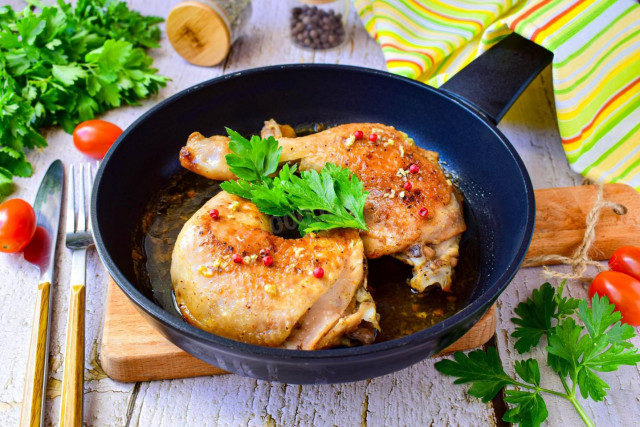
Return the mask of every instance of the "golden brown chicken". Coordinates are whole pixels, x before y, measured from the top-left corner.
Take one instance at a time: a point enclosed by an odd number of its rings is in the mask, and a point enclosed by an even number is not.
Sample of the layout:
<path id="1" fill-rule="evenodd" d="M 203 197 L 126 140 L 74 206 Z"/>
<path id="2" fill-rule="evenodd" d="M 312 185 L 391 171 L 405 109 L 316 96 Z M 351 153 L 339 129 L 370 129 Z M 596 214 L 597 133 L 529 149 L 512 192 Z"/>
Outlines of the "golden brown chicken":
<path id="1" fill-rule="evenodd" d="M 446 178 L 438 160 L 438 154 L 416 146 L 411 138 L 390 126 L 377 123 L 356 123 L 337 126 L 315 134 L 296 138 L 286 137 L 291 131 L 272 120 L 265 123 L 261 136 L 274 135 L 283 148 L 280 162 L 298 162 L 300 170 L 320 169 L 328 162 L 347 167 L 362 180 L 369 195 L 366 202 L 364 216 L 369 230 L 361 233 L 366 257 L 375 258 L 385 255 L 391 255 L 413 266 L 414 270 L 410 285 L 419 291 L 437 283 L 445 290 L 450 288 L 452 269 L 457 263 L 459 241 L 465 226 L 460 203 L 455 196 L 451 182 Z M 225 155 L 229 153 L 228 138 L 223 136 L 206 137 L 195 131 L 180 152 L 180 163 L 186 168 L 201 175 L 218 180 L 235 179 L 225 162 Z"/>
<path id="2" fill-rule="evenodd" d="M 202 329 L 221 336 L 253 344 L 312 350 L 331 347 L 356 341 L 366 344 L 373 342 L 378 319 L 374 303 L 366 288 L 363 244 L 356 230 L 338 230 L 308 235 L 299 239 L 286 239 L 274 235 L 267 215 L 261 213 L 253 203 L 223 191 L 212 198 L 188 220 L 178 236 L 172 256 L 171 273 L 176 301 L 184 318 L 190 323 Z"/>

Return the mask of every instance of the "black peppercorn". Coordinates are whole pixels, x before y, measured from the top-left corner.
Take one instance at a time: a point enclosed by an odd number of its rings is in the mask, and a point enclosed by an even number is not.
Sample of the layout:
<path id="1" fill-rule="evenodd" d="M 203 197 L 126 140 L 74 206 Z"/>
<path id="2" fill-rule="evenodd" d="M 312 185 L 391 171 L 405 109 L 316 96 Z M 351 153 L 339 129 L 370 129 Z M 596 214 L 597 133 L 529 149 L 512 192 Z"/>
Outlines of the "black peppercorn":
<path id="1" fill-rule="evenodd" d="M 301 7 L 296 7 L 291 10 L 291 24 L 290 24 L 292 39 L 295 43 L 303 47 L 317 49 L 325 49 L 334 47 L 339 45 L 344 41 L 345 35 L 345 30 L 342 21 L 342 14 L 337 14 L 332 10 L 326 11 L 314 6 L 305 5 Z"/>

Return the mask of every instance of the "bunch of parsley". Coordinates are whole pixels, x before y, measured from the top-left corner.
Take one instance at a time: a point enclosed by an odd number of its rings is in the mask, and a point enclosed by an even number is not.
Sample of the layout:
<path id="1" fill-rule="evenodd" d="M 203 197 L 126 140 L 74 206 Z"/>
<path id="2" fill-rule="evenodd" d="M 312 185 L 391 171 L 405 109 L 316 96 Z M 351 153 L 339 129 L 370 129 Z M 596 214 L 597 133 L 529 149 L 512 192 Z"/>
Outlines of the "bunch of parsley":
<path id="1" fill-rule="evenodd" d="M 59 0 L 56 5 L 48 6 L 36 1 L 30 1 L 29 6 L 17 13 L 9 6 L 0 6 L 0 198 L 12 190 L 12 176 L 29 177 L 33 171 L 26 159 L 24 150 L 48 145 L 39 130 L 43 126 L 61 125 L 65 131 L 71 132 L 77 124 L 109 109 L 126 104 L 136 104 L 137 100 L 157 92 L 160 87 L 166 85 L 167 78 L 157 75 L 157 70 L 151 67 L 153 59 L 144 52 L 147 48 L 158 47 L 160 18 L 143 16 L 139 13 L 128 9 L 125 2 L 113 0 L 79 0 L 75 8 Z"/>
<path id="2" fill-rule="evenodd" d="M 602 402 L 609 387 L 595 372 L 612 372 L 622 365 L 634 365 L 640 362 L 640 354 L 629 340 L 635 336 L 633 327 L 620 323 L 621 315 L 609 301 L 607 297 L 594 296 L 589 309 L 587 301 L 562 296 L 564 281 L 556 293 L 554 287 L 547 283 L 533 293 L 532 297 L 519 304 L 515 310 L 517 317 L 511 319 L 517 326 L 512 336 L 516 338 L 515 349 L 522 354 L 537 345 L 542 337 L 547 337 L 547 363 L 559 376 L 565 392 L 554 391 L 540 386 L 541 380 L 538 362 L 532 358 L 515 362 L 515 371 L 521 382 L 506 374 L 502 367 L 495 348 L 489 348 L 486 353 L 481 350 L 475 350 L 466 355 L 460 351 L 454 354 L 455 361 L 445 360 L 436 363 L 435 368 L 443 373 L 457 377 L 456 384 L 472 383 L 468 393 L 487 402 L 506 386 L 510 385 L 517 388 L 505 390 L 505 401 L 513 406 L 504 415 L 503 420 L 527 426 L 539 426 L 549 415 L 541 392 L 569 400 L 588 427 L 594 425 L 576 398 L 578 388 L 583 398 Z M 578 324 L 574 318 L 577 309 L 577 316 L 585 326 Z"/>
<path id="3" fill-rule="evenodd" d="M 248 140 L 238 133 L 227 128 L 227 132 L 230 138 L 229 148 L 234 154 L 228 154 L 225 158 L 231 172 L 239 178 L 235 181 L 226 181 L 221 184 L 221 188 L 229 193 L 251 200 L 261 212 L 276 216 L 287 216 L 297 223 L 301 235 L 311 232 L 336 228 L 354 228 L 367 230 L 363 214 L 365 201 L 368 194 L 363 188 L 363 183 L 346 168 L 342 168 L 332 163 L 327 163 L 319 173 L 315 170 L 303 171 L 299 176 L 295 174 L 297 167 L 285 164 L 276 175 L 282 149 L 275 138 L 269 137 L 265 139 L 255 136 Z"/>

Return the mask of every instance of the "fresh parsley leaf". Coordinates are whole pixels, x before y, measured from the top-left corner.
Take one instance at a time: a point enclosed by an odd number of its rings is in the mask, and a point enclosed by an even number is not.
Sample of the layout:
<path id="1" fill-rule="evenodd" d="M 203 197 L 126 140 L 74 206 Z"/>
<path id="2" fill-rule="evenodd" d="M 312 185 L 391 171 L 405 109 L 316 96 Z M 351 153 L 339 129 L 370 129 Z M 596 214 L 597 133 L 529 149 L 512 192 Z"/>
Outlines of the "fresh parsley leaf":
<path id="1" fill-rule="evenodd" d="M 516 385 L 518 383 L 507 375 L 503 369 L 496 350 L 494 347 L 489 347 L 486 352 L 479 350 L 474 350 L 467 355 L 462 352 L 455 352 L 454 357 L 455 361 L 446 359 L 438 362 L 434 365 L 439 372 L 456 377 L 455 384 L 472 383 L 468 393 L 473 396 L 481 398 L 483 402 L 487 402 L 494 398 L 498 392 L 508 384 Z"/>
<path id="2" fill-rule="evenodd" d="M 532 426 L 540 426 L 545 421 L 548 416 L 548 411 L 544 400 L 539 392 L 532 392 L 516 390 L 506 390 L 504 400 L 513 406 L 513 407 L 504 413 L 503 420 L 507 422 L 518 423 L 523 427 Z"/>
<path id="3" fill-rule="evenodd" d="M 276 139 L 270 136 L 264 140 L 254 134 L 249 141 L 237 132 L 230 129 L 226 128 L 229 138 L 229 149 L 235 154 L 227 154 L 225 158 L 231 172 L 240 178 L 249 181 L 258 181 L 271 175 L 276 172 L 282 149 L 279 145 Z"/>
<path id="4" fill-rule="evenodd" d="M 538 362 L 534 359 L 529 359 L 522 361 L 515 361 L 514 367 L 516 372 L 525 382 L 538 386 L 540 385 L 540 372 Z"/>
<path id="5" fill-rule="evenodd" d="M 328 162 L 319 173 L 315 170 L 303 171 L 299 176 L 295 174 L 297 167 L 285 164 L 274 177 L 282 150 L 275 138 L 260 139 L 257 135 L 248 140 L 237 132 L 227 128 L 227 132 L 230 138 L 229 147 L 233 154 L 228 154 L 225 158 L 231 172 L 238 176 L 238 180 L 222 182 L 221 188 L 228 192 L 250 200 L 264 213 L 277 216 L 288 216 L 298 223 L 300 233 L 303 235 L 310 232 L 338 228 L 354 228 L 368 230 L 364 218 L 364 206 L 368 192 L 364 191 L 363 183 L 347 169 Z"/>
<path id="6" fill-rule="evenodd" d="M 548 334 L 551 327 L 551 322 L 555 315 L 558 307 L 555 297 L 555 290 L 550 283 L 544 283 L 540 289 L 533 290 L 532 297 L 523 302 L 520 302 L 514 311 L 519 316 L 511 318 L 512 322 L 518 325 L 511 336 L 517 338 L 515 345 L 516 350 L 522 354 L 538 344 L 543 335 Z"/>
<path id="7" fill-rule="evenodd" d="M 326 230 L 334 228 L 347 228 L 368 229 L 364 220 L 364 203 L 368 193 L 364 191 L 362 182 L 347 169 L 343 169 L 328 162 L 319 173 L 315 170 L 303 171 L 300 177 L 292 175 L 289 181 L 284 186 L 293 203 L 300 211 L 325 212 L 315 215 L 315 221 L 299 231 L 303 233 L 320 230 Z"/>
<path id="8" fill-rule="evenodd" d="M 538 344 L 543 335 L 547 337 L 547 364 L 560 376 L 565 393 L 542 388 L 538 362 L 533 359 L 515 362 L 514 367 L 517 374 L 524 382 L 513 380 L 504 374 L 495 350 L 491 347 L 486 354 L 479 350 L 470 353 L 468 358 L 458 351 L 454 356 L 456 361 L 444 361 L 436 363 L 436 368 L 443 373 L 459 377 L 454 383 L 473 382 L 469 394 L 488 400 L 506 385 L 518 386 L 517 390 L 505 390 L 505 401 L 513 406 L 504 415 L 503 420 L 527 426 L 539 426 L 549 415 L 541 393 L 546 393 L 565 398 L 571 402 L 586 425 L 593 425 L 577 399 L 576 390 L 585 398 L 601 401 L 606 396 L 609 386 L 597 373 L 617 370 L 621 365 L 633 366 L 640 362 L 640 354 L 629 340 L 636 335 L 632 326 L 620 323 L 621 316 L 607 298 L 594 295 L 589 306 L 587 301 L 562 296 L 564 281 L 556 292 L 550 284 L 546 283 L 532 293 L 532 297 L 519 304 L 516 309 L 517 317 L 511 319 L 517 326 L 513 336 L 517 338 L 516 348 L 523 352 Z M 573 316 L 577 311 L 578 317 L 584 325 L 579 324 Z M 472 353 L 475 363 L 471 362 Z"/>
<path id="9" fill-rule="evenodd" d="M 125 2 L 116 0 L 79 0 L 75 7 L 60 0 L 54 6 L 31 0 L 24 10 L 17 12 L 8 6 L 0 7 L 0 150 L 0 166 L 3 170 L 0 185 L 0 197 L 6 195 L 10 188 L 11 176 L 31 176 L 32 169 L 26 158 L 25 149 L 45 147 L 47 142 L 38 132 L 42 126 L 61 125 L 69 134 L 79 122 L 90 119 L 107 110 L 124 104 L 135 105 L 138 100 L 157 92 L 169 79 L 157 75 L 157 70 L 151 67 L 152 59 L 145 53 L 145 49 L 158 46 L 161 18 L 144 16 L 129 9 Z M 19 154 L 8 152 L 4 148 L 10 148 Z M 34 5 L 40 10 L 32 10 Z"/>
<path id="10" fill-rule="evenodd" d="M 517 326 L 511 336 L 517 339 L 514 346 L 518 352 L 522 354 L 538 344 L 542 337 L 548 335 L 551 331 L 554 319 L 559 320 L 574 313 L 578 305 L 579 299 L 561 296 L 566 281 L 563 282 L 556 291 L 550 283 L 544 283 L 540 288 L 533 291 L 532 296 L 525 301 L 518 304 L 514 311 L 518 316 L 511 319 Z"/>
<path id="11" fill-rule="evenodd" d="M 223 190 L 227 192 L 247 199 L 251 199 L 252 195 L 252 188 L 251 184 L 247 181 L 243 179 L 239 179 L 235 181 L 225 181 L 220 184 L 220 186 Z"/>

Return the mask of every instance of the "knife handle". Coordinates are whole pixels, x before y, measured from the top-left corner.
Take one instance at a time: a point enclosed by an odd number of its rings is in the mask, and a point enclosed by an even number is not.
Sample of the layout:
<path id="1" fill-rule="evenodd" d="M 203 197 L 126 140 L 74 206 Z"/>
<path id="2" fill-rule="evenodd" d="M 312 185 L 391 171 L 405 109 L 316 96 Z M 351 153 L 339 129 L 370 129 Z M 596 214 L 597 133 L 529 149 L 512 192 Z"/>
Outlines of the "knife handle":
<path id="1" fill-rule="evenodd" d="M 84 355 L 85 321 L 85 285 L 72 285 L 70 292 L 69 313 L 68 320 L 67 337 L 64 361 L 64 369 L 62 385 L 62 394 L 60 418 L 60 426 L 82 426 L 84 382 Z"/>
<path id="2" fill-rule="evenodd" d="M 38 285 L 35 311 L 29 347 L 29 352 L 20 421 L 20 427 L 43 425 L 46 384 L 48 375 L 48 350 L 51 296 L 51 285 L 48 281 Z"/>

